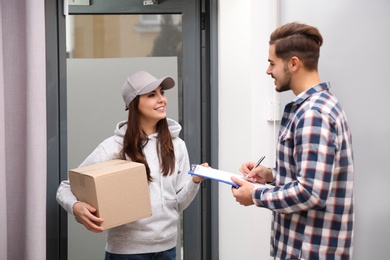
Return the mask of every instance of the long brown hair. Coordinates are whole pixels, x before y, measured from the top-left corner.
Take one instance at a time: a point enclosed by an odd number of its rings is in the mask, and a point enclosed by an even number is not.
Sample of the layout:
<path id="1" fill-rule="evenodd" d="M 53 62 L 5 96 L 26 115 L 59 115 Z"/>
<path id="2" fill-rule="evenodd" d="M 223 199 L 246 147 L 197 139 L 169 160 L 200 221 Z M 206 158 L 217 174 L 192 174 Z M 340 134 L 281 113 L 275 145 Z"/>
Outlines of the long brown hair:
<path id="1" fill-rule="evenodd" d="M 129 104 L 128 121 L 127 128 L 123 142 L 123 148 L 121 152 L 122 159 L 130 158 L 132 161 L 144 164 L 146 169 L 148 181 L 153 181 L 147 161 L 143 152 L 143 147 L 147 144 L 149 139 L 145 132 L 141 129 L 140 125 L 139 108 L 138 109 L 139 101 L 139 95 Z M 172 139 L 168 126 L 167 119 L 163 119 L 159 120 L 156 126 L 157 134 L 157 154 L 159 155 L 160 169 L 164 177 L 173 173 L 175 166 L 175 157 Z"/>
<path id="2" fill-rule="evenodd" d="M 302 61 L 307 70 L 318 70 L 318 62 L 320 54 L 320 48 L 323 43 L 323 39 L 318 29 L 312 26 L 307 25 L 293 22 L 284 25 L 278 28 L 271 34 L 269 43 L 270 45 L 275 44 L 275 55 L 285 61 L 289 60 L 291 57 L 296 56 Z"/>

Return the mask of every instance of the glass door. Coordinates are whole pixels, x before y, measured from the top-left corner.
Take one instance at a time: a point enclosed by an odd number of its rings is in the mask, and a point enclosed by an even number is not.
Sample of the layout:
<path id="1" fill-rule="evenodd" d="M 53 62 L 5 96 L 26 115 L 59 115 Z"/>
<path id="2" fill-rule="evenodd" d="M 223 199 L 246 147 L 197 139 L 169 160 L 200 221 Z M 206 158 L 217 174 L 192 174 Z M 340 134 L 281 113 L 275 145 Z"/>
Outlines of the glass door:
<path id="1" fill-rule="evenodd" d="M 68 169 L 77 167 L 100 142 L 113 134 L 116 123 L 127 118 L 121 95 L 121 88 L 127 77 L 138 70 L 145 70 L 158 77 L 169 75 L 176 79 L 176 87 L 166 92 L 169 102 L 167 114 L 183 126 L 182 137 L 186 142 L 191 162 L 201 162 L 200 88 L 200 15 L 198 0 L 184 1 L 167 0 L 158 5 L 158 1 L 104 1 L 100 0 L 88 5 L 69 5 L 69 13 L 66 17 L 66 58 L 67 142 Z M 104 254 L 105 235 L 91 233 L 77 223 L 73 217 L 68 217 L 68 226 L 68 259 L 101 259 Z M 184 259 L 184 255 L 191 255 L 185 259 L 200 259 L 201 219 L 200 200 L 199 195 L 185 213 L 188 217 L 182 216 L 179 228 L 179 237 L 177 247 L 177 259 Z M 190 220 L 189 228 L 184 227 L 186 219 Z M 188 249 L 183 245 L 187 243 L 192 245 Z"/>

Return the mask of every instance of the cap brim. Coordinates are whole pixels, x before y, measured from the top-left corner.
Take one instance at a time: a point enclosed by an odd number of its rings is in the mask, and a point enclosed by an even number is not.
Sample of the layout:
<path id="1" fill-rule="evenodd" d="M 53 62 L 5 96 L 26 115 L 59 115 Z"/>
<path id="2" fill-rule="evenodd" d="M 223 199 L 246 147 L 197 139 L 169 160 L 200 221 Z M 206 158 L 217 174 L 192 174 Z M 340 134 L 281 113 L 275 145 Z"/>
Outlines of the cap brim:
<path id="1" fill-rule="evenodd" d="M 138 94 L 139 95 L 146 94 L 153 91 L 160 86 L 165 90 L 173 88 L 175 85 L 175 81 L 170 77 L 163 77 L 151 83 L 150 83 L 141 90 Z"/>

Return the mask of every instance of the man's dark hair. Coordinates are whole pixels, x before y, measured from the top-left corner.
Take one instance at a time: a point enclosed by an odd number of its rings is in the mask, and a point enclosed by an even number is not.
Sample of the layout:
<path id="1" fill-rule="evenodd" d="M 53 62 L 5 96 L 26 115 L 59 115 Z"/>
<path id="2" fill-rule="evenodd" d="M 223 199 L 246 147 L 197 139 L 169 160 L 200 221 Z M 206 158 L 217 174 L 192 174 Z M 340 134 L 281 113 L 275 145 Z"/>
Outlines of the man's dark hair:
<path id="1" fill-rule="evenodd" d="M 269 44 L 271 45 L 275 44 L 275 55 L 285 61 L 289 60 L 291 57 L 296 56 L 302 61 L 304 65 L 307 70 L 318 70 L 318 62 L 320 54 L 320 48 L 323 43 L 323 39 L 318 29 L 312 26 L 304 24 L 293 22 L 284 25 L 278 28 L 271 34 Z"/>

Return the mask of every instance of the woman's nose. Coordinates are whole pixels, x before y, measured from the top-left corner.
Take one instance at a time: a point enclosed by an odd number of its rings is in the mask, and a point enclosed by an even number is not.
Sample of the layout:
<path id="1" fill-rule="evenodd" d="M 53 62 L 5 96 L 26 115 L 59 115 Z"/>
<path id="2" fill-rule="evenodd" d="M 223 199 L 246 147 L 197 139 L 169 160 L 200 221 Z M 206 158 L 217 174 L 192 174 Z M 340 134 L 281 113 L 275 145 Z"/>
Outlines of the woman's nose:
<path id="1" fill-rule="evenodd" d="M 158 102 L 162 102 L 163 101 L 167 98 L 166 97 L 160 93 L 159 93 L 157 97 L 158 97 Z"/>

